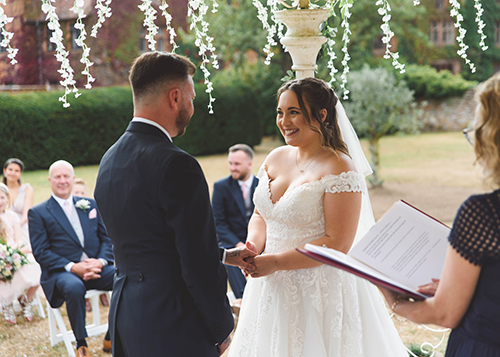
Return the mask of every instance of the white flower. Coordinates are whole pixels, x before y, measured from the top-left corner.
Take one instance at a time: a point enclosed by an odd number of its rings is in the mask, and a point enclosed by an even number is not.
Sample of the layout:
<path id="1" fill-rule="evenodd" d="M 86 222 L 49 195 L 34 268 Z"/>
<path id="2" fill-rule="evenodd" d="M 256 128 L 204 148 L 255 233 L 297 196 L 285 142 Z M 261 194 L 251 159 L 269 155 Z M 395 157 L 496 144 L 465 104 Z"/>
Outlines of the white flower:
<path id="1" fill-rule="evenodd" d="M 89 201 L 85 199 L 81 199 L 75 203 L 75 207 L 84 211 L 85 213 L 87 209 L 90 209 L 90 201 Z"/>

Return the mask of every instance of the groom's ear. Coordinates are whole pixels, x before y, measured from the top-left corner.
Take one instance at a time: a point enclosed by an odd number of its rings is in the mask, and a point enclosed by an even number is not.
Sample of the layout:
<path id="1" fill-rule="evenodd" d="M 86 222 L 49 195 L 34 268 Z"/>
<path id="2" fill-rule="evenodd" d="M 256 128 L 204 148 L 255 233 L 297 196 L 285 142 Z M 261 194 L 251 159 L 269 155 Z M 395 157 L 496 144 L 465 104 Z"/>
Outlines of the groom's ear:
<path id="1" fill-rule="evenodd" d="M 169 104 L 173 109 L 177 109 L 180 101 L 180 89 L 174 87 L 168 91 L 168 100 Z"/>

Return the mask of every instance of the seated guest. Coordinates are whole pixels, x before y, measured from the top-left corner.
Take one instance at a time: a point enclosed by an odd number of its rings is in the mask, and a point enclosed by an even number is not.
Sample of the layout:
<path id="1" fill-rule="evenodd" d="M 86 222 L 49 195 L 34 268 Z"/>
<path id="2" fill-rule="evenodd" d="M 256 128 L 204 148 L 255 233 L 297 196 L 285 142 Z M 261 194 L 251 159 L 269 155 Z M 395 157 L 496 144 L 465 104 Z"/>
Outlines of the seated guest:
<path id="1" fill-rule="evenodd" d="M 9 190 L 5 184 L 0 183 L 0 242 L 12 248 L 17 248 L 26 255 L 30 263 L 19 268 L 14 274 L 11 280 L 7 281 L 0 280 L 0 304 L 2 305 L 4 317 L 6 322 L 12 325 L 17 323 L 15 312 L 13 308 L 13 300 L 17 298 L 21 306 L 24 318 L 28 321 L 32 321 L 33 317 L 33 312 L 31 302 L 39 285 L 40 277 L 40 267 L 36 263 L 31 252 L 31 247 L 24 245 L 21 234 L 21 230 L 20 221 L 17 215 L 9 209 L 11 201 Z"/>
<path id="2" fill-rule="evenodd" d="M 86 183 L 83 179 L 79 178 L 75 178 L 72 191 L 73 196 L 84 198 L 87 197 L 86 187 Z M 109 303 L 106 294 L 101 294 L 100 297 L 101 302 L 103 306 L 109 306 Z M 91 311 L 90 301 L 86 298 L 86 311 Z"/>
<path id="3" fill-rule="evenodd" d="M 34 255 L 42 270 L 41 285 L 50 304 L 53 308 L 60 307 L 65 301 L 69 319 L 76 340 L 77 350 L 77 356 L 90 356 L 86 341 L 87 334 L 85 326 L 85 294 L 88 289 L 112 290 L 114 273 L 112 246 L 94 200 L 89 198 L 82 199 L 73 197 L 72 190 L 75 178 L 73 166 L 65 161 L 61 160 L 53 163 L 49 169 L 49 179 L 53 197 L 29 210 L 29 232 Z M 104 340 L 104 350 L 110 353 L 109 333 Z"/>
<path id="4" fill-rule="evenodd" d="M 489 193 L 471 196 L 462 205 L 457 213 L 449 239 L 450 243 L 440 281 L 419 288 L 420 292 L 434 296 L 422 301 L 411 301 L 406 298 L 386 289 L 381 289 L 393 311 L 398 314 L 418 323 L 430 323 L 452 328 L 447 346 L 446 357 L 470 357 L 474 356 L 489 357 L 500 357 L 500 219 L 500 125 L 500 74 L 496 74 L 480 86 L 476 92 L 477 104 L 473 134 L 464 131 L 469 142 L 473 144 L 477 162 L 482 166 L 486 183 L 497 190 Z"/>

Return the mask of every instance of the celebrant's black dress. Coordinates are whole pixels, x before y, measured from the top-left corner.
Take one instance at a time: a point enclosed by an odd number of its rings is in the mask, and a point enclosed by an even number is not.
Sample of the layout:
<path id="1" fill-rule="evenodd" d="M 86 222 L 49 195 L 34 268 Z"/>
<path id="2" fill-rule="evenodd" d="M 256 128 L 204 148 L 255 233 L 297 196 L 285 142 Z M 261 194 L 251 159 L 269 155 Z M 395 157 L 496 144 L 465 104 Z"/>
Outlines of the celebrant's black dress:
<path id="1" fill-rule="evenodd" d="M 487 194 L 472 196 L 463 203 L 456 216 L 449 240 L 452 247 L 471 263 L 481 266 L 481 271 L 474 295 L 466 313 L 459 326 L 452 331 L 449 338 L 445 357 L 461 357 L 476 356 L 487 357 L 500 356 L 500 190 Z"/>

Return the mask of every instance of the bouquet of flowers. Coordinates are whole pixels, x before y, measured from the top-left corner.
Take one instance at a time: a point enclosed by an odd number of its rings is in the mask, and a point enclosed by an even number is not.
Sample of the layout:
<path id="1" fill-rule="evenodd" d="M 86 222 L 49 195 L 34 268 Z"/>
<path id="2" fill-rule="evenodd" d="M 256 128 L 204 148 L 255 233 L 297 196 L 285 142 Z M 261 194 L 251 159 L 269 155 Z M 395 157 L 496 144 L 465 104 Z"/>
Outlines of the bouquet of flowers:
<path id="1" fill-rule="evenodd" d="M 3 241 L 2 237 L 0 237 L 0 280 L 6 281 L 10 281 L 13 277 L 15 272 L 24 265 L 29 264 L 29 262 L 25 254 L 21 252 L 18 248 L 13 248 L 9 246 Z"/>

